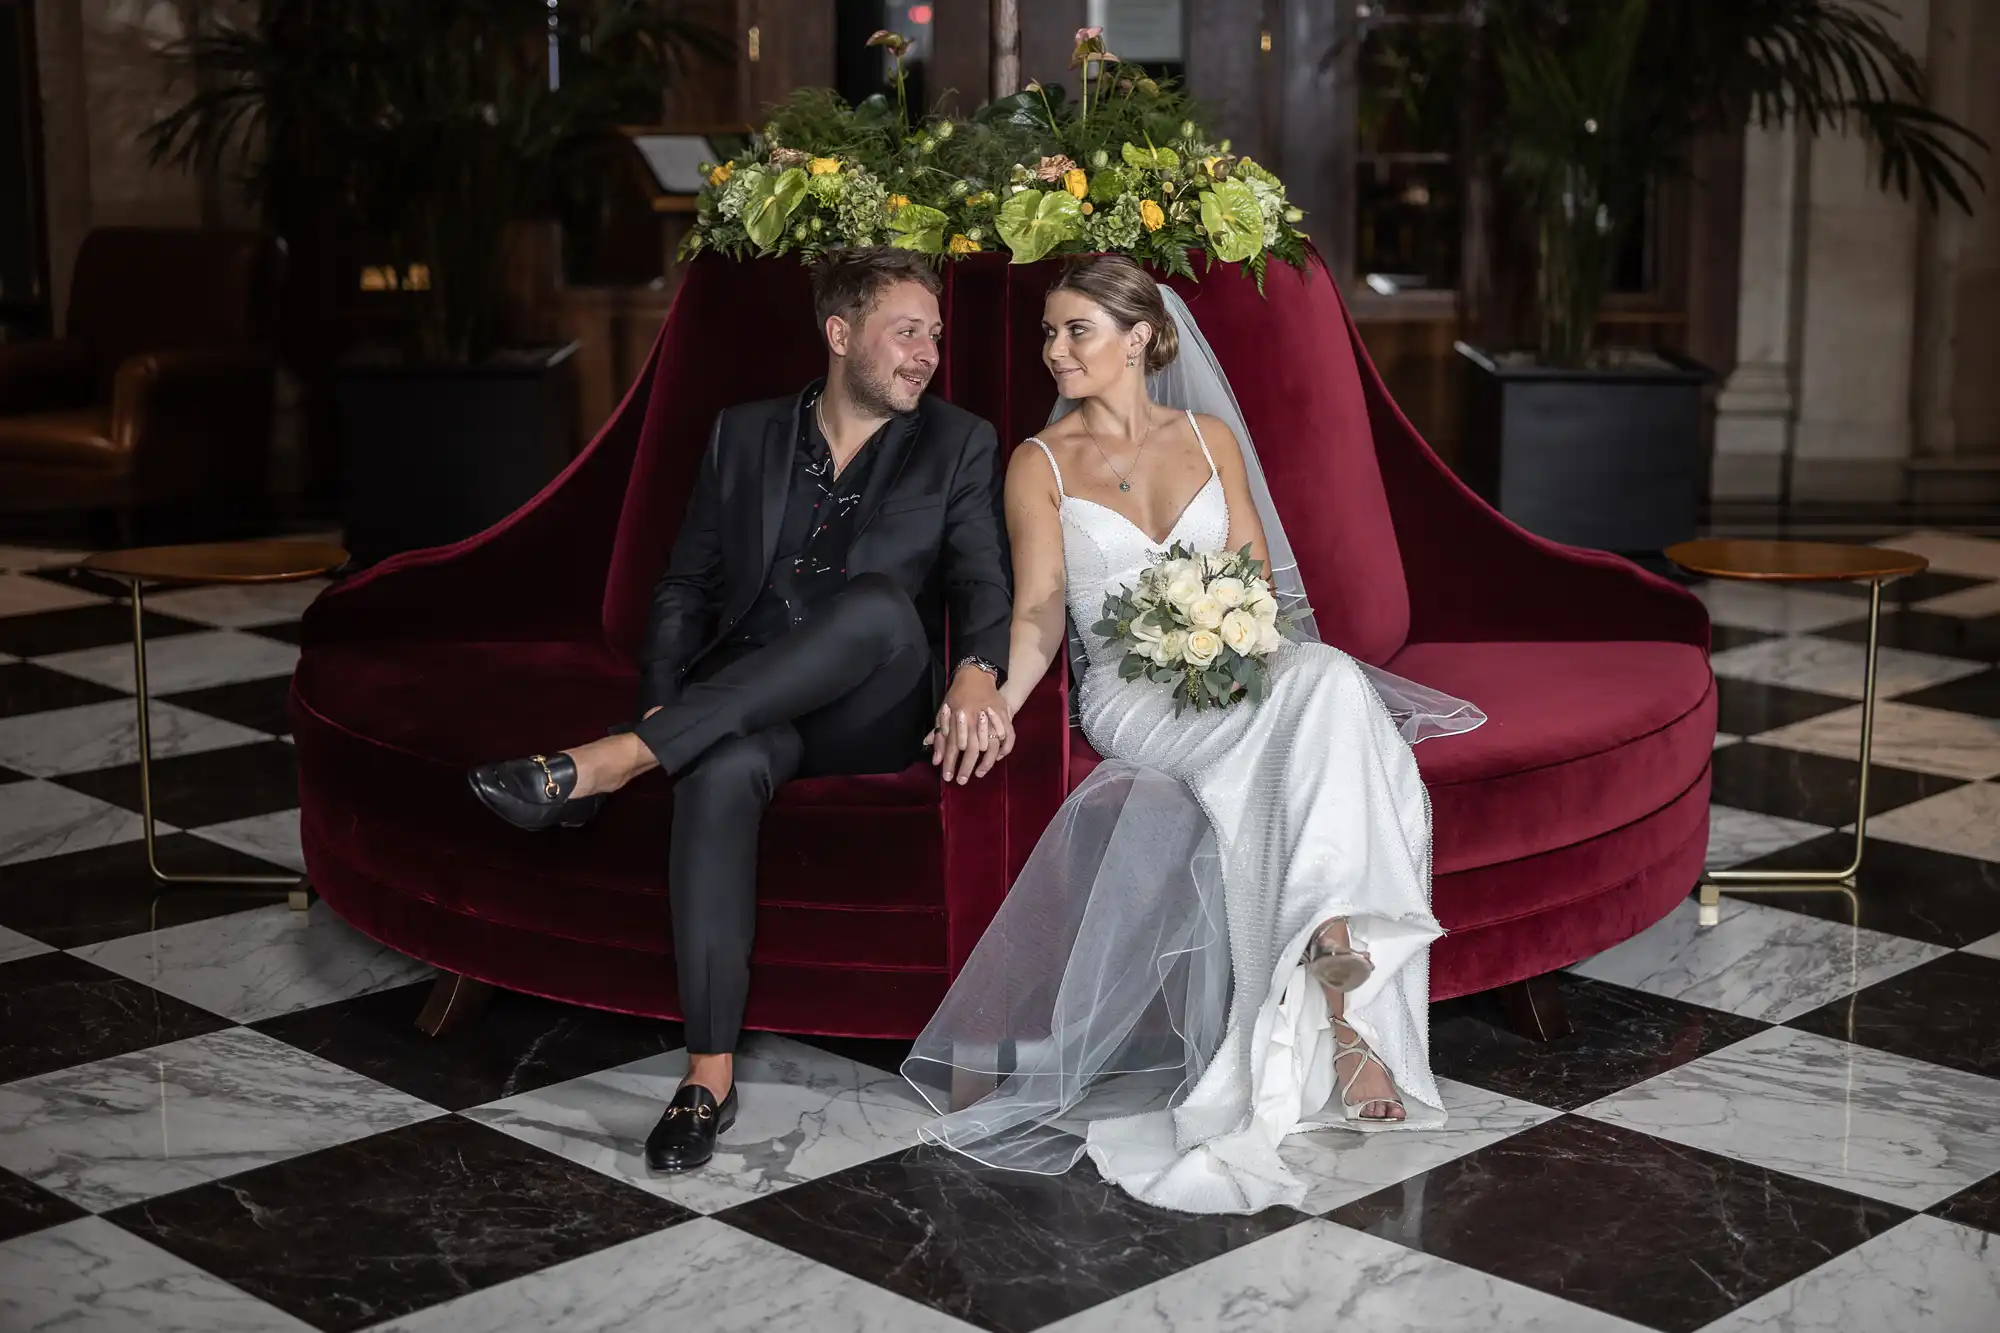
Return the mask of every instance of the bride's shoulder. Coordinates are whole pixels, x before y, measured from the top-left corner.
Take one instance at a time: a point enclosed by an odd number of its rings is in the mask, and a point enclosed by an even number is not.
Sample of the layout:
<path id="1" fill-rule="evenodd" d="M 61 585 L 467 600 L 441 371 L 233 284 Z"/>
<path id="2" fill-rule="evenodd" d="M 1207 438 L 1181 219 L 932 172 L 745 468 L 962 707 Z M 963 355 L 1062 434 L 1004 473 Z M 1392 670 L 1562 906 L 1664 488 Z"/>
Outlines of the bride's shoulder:
<path id="1" fill-rule="evenodd" d="M 1193 413 L 1192 417 L 1204 442 L 1208 445 L 1213 454 L 1233 456 L 1240 452 L 1237 440 L 1230 426 L 1220 418 L 1204 413 Z"/>

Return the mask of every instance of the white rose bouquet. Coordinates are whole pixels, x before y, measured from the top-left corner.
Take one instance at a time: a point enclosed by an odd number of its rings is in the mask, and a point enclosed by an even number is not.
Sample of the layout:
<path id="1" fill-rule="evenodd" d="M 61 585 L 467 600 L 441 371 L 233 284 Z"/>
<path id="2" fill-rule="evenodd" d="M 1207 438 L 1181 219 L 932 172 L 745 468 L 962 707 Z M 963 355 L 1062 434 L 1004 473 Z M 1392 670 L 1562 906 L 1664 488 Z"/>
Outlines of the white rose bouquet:
<path id="1" fill-rule="evenodd" d="M 1123 680 L 1146 679 L 1173 686 L 1177 716 L 1183 707 L 1220 708 L 1242 701 L 1259 702 L 1269 693 L 1268 657 L 1282 642 L 1292 620 L 1280 612 L 1262 562 L 1253 558 L 1248 545 L 1238 552 L 1196 553 L 1176 542 L 1142 573 L 1136 585 L 1107 594 L 1101 618 L 1092 631 L 1127 649 L 1119 671 Z"/>

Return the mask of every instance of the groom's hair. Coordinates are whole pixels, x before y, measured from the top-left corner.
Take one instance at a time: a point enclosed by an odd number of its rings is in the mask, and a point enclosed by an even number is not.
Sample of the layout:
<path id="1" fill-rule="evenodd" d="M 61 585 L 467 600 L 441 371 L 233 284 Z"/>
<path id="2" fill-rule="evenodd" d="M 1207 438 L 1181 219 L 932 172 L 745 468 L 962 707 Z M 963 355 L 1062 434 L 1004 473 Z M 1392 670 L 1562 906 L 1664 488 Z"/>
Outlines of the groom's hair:
<path id="1" fill-rule="evenodd" d="M 902 282 L 918 282 L 935 296 L 941 295 L 943 285 L 936 271 L 920 253 L 909 250 L 881 248 L 829 250 L 816 264 L 811 275 L 816 318 L 823 331 L 827 318 L 838 315 L 857 329 L 872 309 L 881 291 Z"/>

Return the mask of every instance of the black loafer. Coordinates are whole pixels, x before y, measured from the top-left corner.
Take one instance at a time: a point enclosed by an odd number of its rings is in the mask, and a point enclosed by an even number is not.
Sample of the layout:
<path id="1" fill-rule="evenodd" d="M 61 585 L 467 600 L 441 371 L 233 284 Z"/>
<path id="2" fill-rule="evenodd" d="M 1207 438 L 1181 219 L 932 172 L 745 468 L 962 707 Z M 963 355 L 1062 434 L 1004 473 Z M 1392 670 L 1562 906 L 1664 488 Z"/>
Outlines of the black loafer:
<path id="1" fill-rule="evenodd" d="M 680 1088 L 645 1143 L 647 1165 L 654 1171 L 680 1171 L 699 1167 L 711 1160 L 718 1135 L 734 1125 L 738 1106 L 737 1092 L 734 1084 L 719 1105 L 708 1089 L 691 1083 Z"/>
<path id="2" fill-rule="evenodd" d="M 564 753 L 553 756 L 534 756 L 481 766 L 467 773 L 472 791 L 485 806 L 515 827 L 533 831 L 557 825 L 575 828 L 587 823 L 602 807 L 603 794 L 577 799 L 570 798 L 578 777 L 574 761 Z"/>

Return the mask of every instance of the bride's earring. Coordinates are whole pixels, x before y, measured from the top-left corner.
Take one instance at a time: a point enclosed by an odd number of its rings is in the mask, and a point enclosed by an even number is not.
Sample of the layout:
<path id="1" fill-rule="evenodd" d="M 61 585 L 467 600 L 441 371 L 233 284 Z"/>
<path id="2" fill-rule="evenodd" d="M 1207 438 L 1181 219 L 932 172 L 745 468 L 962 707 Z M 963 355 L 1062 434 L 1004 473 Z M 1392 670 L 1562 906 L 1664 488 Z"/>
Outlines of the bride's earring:
<path id="1" fill-rule="evenodd" d="M 1126 363 L 1129 369 L 1130 368 L 1134 367 L 1136 363 L 1135 358 L 1128 356 Z"/>

